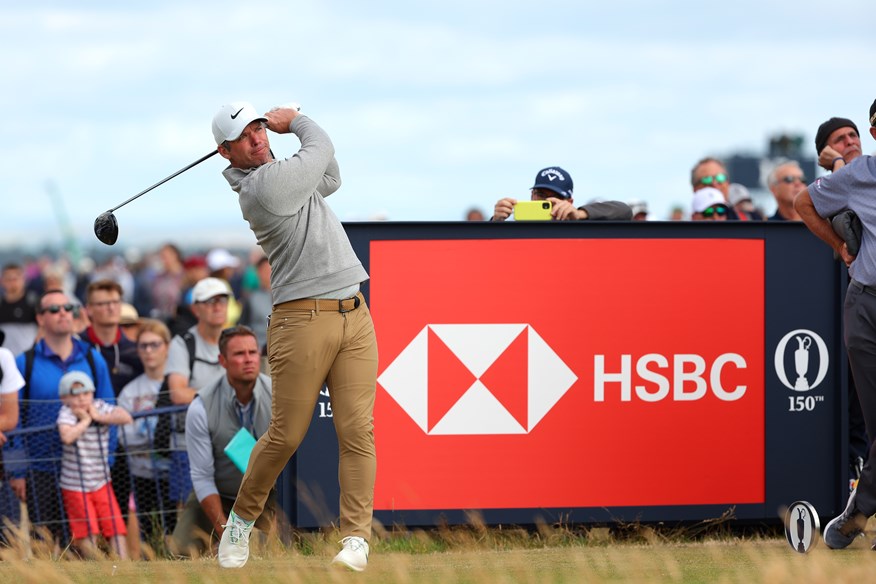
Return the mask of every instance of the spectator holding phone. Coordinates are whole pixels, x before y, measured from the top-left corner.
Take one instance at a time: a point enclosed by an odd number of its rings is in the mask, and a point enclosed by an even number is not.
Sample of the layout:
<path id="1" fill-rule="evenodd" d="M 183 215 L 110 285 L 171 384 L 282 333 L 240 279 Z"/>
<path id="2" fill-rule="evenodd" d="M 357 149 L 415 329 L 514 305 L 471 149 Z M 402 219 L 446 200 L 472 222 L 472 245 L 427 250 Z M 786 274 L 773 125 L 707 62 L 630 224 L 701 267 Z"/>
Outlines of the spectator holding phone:
<path id="1" fill-rule="evenodd" d="M 573 181 L 571 175 L 563 169 L 557 166 L 551 166 L 539 171 L 531 188 L 530 201 L 549 201 L 551 205 L 551 215 L 553 220 L 632 220 L 632 210 L 629 205 L 619 201 L 608 201 L 594 202 L 575 208 L 573 200 Z M 491 221 L 505 221 L 511 216 L 518 201 L 510 197 L 505 197 L 496 202 Z"/>

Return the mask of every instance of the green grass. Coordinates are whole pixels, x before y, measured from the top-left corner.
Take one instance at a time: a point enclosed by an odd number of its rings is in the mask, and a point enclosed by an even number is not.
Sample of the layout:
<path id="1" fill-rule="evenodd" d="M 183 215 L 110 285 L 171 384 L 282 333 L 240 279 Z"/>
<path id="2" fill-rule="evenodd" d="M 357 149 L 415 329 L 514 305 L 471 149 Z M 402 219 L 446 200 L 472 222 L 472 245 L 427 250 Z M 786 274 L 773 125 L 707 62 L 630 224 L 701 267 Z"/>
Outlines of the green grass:
<path id="1" fill-rule="evenodd" d="M 276 536 L 255 543 L 250 561 L 242 570 L 221 570 L 212 556 L 189 560 L 115 561 L 111 559 L 91 561 L 52 559 L 49 547 L 30 540 L 0 552 L 0 582 L 63 583 L 136 582 L 166 584 L 205 582 L 216 583 L 311 583 L 332 582 L 424 584 L 429 583 L 501 584 L 605 582 L 680 583 L 752 583 L 787 584 L 868 582 L 876 575 L 876 552 L 869 551 L 869 539 L 861 538 L 847 550 L 831 551 L 820 542 L 808 555 L 797 554 L 774 529 L 745 533 L 731 530 L 725 521 L 674 528 L 633 525 L 592 528 L 547 524 L 532 529 L 487 527 L 474 519 L 470 525 L 426 530 L 376 529 L 368 570 L 360 574 L 330 568 L 329 562 L 338 549 L 336 533 L 293 532 L 283 544 Z M 31 557 L 24 560 L 29 545 Z"/>
<path id="2" fill-rule="evenodd" d="M 278 553 L 259 553 L 241 570 L 228 571 L 220 569 L 213 558 L 181 561 L 124 562 L 94 561 L 8 560 L 0 563 L 0 578 L 4 582 L 80 582 L 85 583 L 116 582 L 136 582 L 169 584 L 195 582 L 236 583 L 286 582 L 297 583 L 337 582 L 377 583 L 513 583 L 634 582 L 663 583 L 763 582 L 771 584 L 870 582 L 876 569 L 876 556 L 865 546 L 848 551 L 831 551 L 821 547 L 804 556 L 791 551 L 782 540 L 753 540 L 736 542 L 705 542 L 681 544 L 645 544 L 583 545 L 505 550 L 457 549 L 440 552 L 417 553 L 374 550 L 367 572 L 357 574 L 332 569 L 327 566 L 335 550 L 325 549 L 309 556 L 293 551 Z"/>

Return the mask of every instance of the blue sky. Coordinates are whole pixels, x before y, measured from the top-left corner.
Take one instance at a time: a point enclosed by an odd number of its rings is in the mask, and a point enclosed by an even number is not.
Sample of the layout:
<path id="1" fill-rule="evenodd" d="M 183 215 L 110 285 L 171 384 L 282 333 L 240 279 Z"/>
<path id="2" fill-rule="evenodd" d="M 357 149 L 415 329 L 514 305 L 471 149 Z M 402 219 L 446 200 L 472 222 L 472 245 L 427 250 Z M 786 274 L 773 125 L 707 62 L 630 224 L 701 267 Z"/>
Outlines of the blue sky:
<path id="1" fill-rule="evenodd" d="M 810 149 L 816 126 L 832 115 L 851 117 L 863 132 L 876 87 L 865 57 L 874 55 L 871 2 L 844 1 L 841 14 L 819 2 L 663 2 L 621 0 L 610 3 L 428 0 L 411 2 L 269 1 L 35 2 L 0 6 L 0 48 L 5 56 L 0 106 L 6 114 L 0 144 L 0 170 L 3 176 L 0 246 L 60 241 L 59 222 L 48 193 L 59 195 L 77 237 L 91 245 L 93 218 L 215 148 L 210 129 L 212 114 L 225 102 L 244 98 L 261 110 L 294 100 L 333 137 L 344 185 L 329 201 L 341 220 L 365 220 L 379 215 L 394 220 L 458 220 L 471 205 L 488 212 L 503 195 L 526 198 L 537 169 L 559 164 L 573 175 L 577 204 L 595 198 L 649 201 L 653 219 L 666 217 L 672 204 L 690 205 L 689 168 L 701 156 L 763 152 L 769 135 L 785 131 L 803 134 Z M 165 241 L 246 244 L 254 241 L 220 172 L 225 162 L 216 156 L 118 211 L 122 245 L 149 245 Z M 289 156 L 298 148 L 294 138 L 274 136 L 271 144 L 276 155 Z M 864 136 L 864 153 L 876 151 L 876 143 Z"/>

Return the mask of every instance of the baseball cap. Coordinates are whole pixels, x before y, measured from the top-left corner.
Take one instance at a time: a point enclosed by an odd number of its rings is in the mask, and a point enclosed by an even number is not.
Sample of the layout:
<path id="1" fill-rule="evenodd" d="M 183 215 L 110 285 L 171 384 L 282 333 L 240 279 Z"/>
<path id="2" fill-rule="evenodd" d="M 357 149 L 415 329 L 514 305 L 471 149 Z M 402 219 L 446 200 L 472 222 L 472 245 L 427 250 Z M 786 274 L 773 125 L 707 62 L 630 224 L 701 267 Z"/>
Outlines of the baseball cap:
<path id="1" fill-rule="evenodd" d="M 183 263 L 184 269 L 203 268 L 208 268 L 206 260 L 203 256 L 197 255 L 187 257 Z"/>
<path id="2" fill-rule="evenodd" d="M 206 264 L 211 272 L 226 268 L 237 268 L 240 264 L 240 260 L 223 248 L 217 248 L 210 251 L 206 257 Z"/>
<path id="3" fill-rule="evenodd" d="M 564 198 L 571 198 L 573 194 L 573 182 L 571 177 L 568 172 L 559 167 L 554 166 L 540 170 L 536 176 L 534 184 L 531 188 L 547 189 L 557 193 Z"/>
<path id="4" fill-rule="evenodd" d="M 139 323 L 139 314 L 135 307 L 128 303 L 122 303 L 120 310 L 120 320 L 119 322 L 120 326 L 135 324 Z"/>
<path id="5" fill-rule="evenodd" d="M 706 187 L 694 192 L 693 197 L 692 211 L 695 213 L 701 213 L 706 209 L 714 205 L 720 204 L 726 206 L 728 205 L 721 191 L 712 187 Z"/>
<path id="6" fill-rule="evenodd" d="M 820 153 L 826 145 L 829 136 L 838 129 L 845 127 L 851 127 L 858 133 L 858 129 L 854 122 L 845 118 L 833 117 L 820 125 L 815 137 L 816 153 Z"/>
<path id="7" fill-rule="evenodd" d="M 247 126 L 252 122 L 256 120 L 268 121 L 266 118 L 258 114 L 253 106 L 247 102 L 240 101 L 236 101 L 222 106 L 213 118 L 212 129 L 217 145 L 221 145 L 223 142 L 236 140 Z"/>
<path id="8" fill-rule="evenodd" d="M 727 198 L 731 206 L 734 206 L 744 201 L 751 201 L 752 199 L 749 190 L 744 185 L 737 183 L 730 183 Z"/>
<path id="9" fill-rule="evenodd" d="M 874 101 L 870 108 L 869 113 L 870 115 L 869 120 L 871 124 L 871 126 L 876 126 L 876 100 L 874 100 Z"/>
<path id="10" fill-rule="evenodd" d="M 230 291 L 226 282 L 218 278 L 208 277 L 197 282 L 192 291 L 192 302 L 205 302 L 213 297 L 223 295 L 230 296 Z"/>
<path id="11" fill-rule="evenodd" d="M 94 392 L 95 388 L 94 383 L 90 376 L 84 372 L 80 371 L 71 371 L 64 374 L 60 379 L 58 391 L 59 397 L 70 395 L 78 395 L 87 392 Z"/>
<path id="12" fill-rule="evenodd" d="M 641 213 L 648 214 L 649 212 L 648 205 L 646 201 L 640 200 L 635 200 L 628 203 L 632 211 L 632 216 L 634 217 Z"/>

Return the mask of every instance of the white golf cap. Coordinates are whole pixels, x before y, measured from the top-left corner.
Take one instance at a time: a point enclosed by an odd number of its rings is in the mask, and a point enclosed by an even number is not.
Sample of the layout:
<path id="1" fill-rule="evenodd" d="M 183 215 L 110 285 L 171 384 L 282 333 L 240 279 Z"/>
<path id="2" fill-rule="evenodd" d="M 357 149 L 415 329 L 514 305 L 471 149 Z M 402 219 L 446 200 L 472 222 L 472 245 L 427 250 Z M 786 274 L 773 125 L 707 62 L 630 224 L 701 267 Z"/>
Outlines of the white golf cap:
<path id="1" fill-rule="evenodd" d="M 213 118 L 212 129 L 217 145 L 221 145 L 223 142 L 236 140 L 247 126 L 252 122 L 258 120 L 268 121 L 265 117 L 258 114 L 254 107 L 249 102 L 237 101 L 222 106 Z"/>
<path id="2" fill-rule="evenodd" d="M 726 207 L 728 204 L 724 197 L 723 193 L 717 189 L 712 187 L 706 187 L 696 191 L 693 196 L 692 209 L 693 213 L 701 213 L 711 206 L 720 204 Z"/>
<path id="3" fill-rule="evenodd" d="M 744 185 L 736 183 L 731 183 L 728 188 L 728 195 L 727 197 L 730 204 L 734 206 L 744 201 L 751 201 L 752 198 L 748 189 Z"/>
<path id="4" fill-rule="evenodd" d="M 230 296 L 231 292 L 227 283 L 221 279 L 212 277 L 208 277 L 198 281 L 192 290 L 192 298 L 193 302 L 205 302 L 213 297 L 223 295 Z"/>
<path id="5" fill-rule="evenodd" d="M 240 260 L 225 249 L 223 248 L 215 248 L 208 253 L 206 257 L 208 268 L 211 272 L 214 272 L 226 268 L 237 268 L 240 264 Z"/>
<path id="6" fill-rule="evenodd" d="M 76 395 L 87 392 L 95 392 L 94 382 L 89 375 L 81 371 L 71 371 L 64 374 L 59 381 L 59 396 Z"/>

